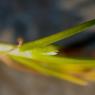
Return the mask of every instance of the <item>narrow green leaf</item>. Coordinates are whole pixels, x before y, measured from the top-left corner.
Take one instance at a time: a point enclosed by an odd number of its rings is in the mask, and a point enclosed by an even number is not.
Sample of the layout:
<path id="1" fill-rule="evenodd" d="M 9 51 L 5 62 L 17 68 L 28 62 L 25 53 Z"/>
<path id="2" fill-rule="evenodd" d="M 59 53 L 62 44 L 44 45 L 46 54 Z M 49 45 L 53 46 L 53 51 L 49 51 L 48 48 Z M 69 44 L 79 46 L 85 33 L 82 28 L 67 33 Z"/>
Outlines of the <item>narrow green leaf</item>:
<path id="1" fill-rule="evenodd" d="M 75 83 L 79 85 L 87 85 L 88 82 L 87 81 L 80 78 L 75 77 L 69 74 L 64 73 L 59 71 L 56 71 L 53 69 L 46 68 L 41 65 L 40 65 L 34 61 L 33 60 L 29 60 L 28 58 L 28 60 L 24 58 L 15 56 L 10 57 L 17 61 L 26 66 L 27 63 L 27 67 L 31 68 L 32 71 L 32 69 L 37 71 L 38 72 L 47 76 L 57 77 L 58 78 L 70 81 L 70 82 Z"/>
<path id="2" fill-rule="evenodd" d="M 88 21 L 83 23 L 70 28 L 66 30 L 52 35 L 38 40 L 24 44 L 21 48 L 22 52 L 24 50 L 29 50 L 34 48 L 41 47 L 42 48 L 43 47 L 51 44 L 58 41 L 72 36 L 83 31 L 83 30 L 87 29 L 92 26 L 95 25 L 95 19 Z"/>

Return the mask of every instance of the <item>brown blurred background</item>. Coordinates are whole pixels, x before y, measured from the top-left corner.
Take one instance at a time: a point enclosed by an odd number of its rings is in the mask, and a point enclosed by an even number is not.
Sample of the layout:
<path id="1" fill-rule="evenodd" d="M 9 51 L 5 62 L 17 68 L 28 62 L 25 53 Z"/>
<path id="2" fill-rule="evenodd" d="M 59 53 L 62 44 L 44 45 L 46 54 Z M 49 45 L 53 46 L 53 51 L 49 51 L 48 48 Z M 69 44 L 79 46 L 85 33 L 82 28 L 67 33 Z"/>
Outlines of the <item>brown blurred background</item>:
<path id="1" fill-rule="evenodd" d="M 48 35 L 53 34 L 60 31 L 70 27 L 81 22 L 95 18 L 95 0 L 0 0 L 0 41 L 10 43 L 16 43 L 18 37 L 22 37 L 25 41 L 26 42 L 34 40 Z M 94 95 L 95 93 L 95 83 L 89 85 L 85 87 L 83 87 L 70 83 L 66 81 L 54 78 L 49 77 L 45 77 L 37 74 L 17 71 L 4 65 L 5 64 L 1 64 L 0 69 L 0 95 Z M 85 44 L 84 49 L 90 52 L 94 50 L 95 46 L 95 28 L 91 29 L 93 30 L 89 30 L 84 33 L 80 33 L 80 35 L 75 36 L 75 37 L 58 42 L 57 44 L 66 46 L 66 47 L 70 44 L 71 44 L 84 41 L 83 45 Z M 76 48 L 79 48 L 77 44 Z"/>

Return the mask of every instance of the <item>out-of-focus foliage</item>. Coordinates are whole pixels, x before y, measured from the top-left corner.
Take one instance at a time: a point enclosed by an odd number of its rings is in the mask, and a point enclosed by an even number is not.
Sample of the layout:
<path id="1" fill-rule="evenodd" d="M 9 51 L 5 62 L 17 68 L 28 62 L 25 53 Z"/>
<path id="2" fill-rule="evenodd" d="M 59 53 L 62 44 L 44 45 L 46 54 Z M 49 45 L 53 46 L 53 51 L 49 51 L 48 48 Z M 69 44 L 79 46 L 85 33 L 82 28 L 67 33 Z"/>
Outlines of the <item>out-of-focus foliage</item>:
<path id="1" fill-rule="evenodd" d="M 49 35 L 54 34 L 59 31 L 61 31 L 83 21 L 89 20 L 95 18 L 95 0 L 0 0 L 0 41 L 12 43 L 16 42 L 16 41 L 18 37 L 22 37 L 25 41 L 31 41 L 35 39 Z M 68 81 L 61 80 L 57 78 L 48 77 L 40 76 L 39 74 L 23 72 L 23 73 L 11 68 L 3 64 L 4 65 L 0 64 L 0 95 L 32 95 L 60 95 L 89 95 L 94 95 L 95 91 L 95 84 L 92 82 L 90 85 L 83 87 L 73 84 Z M 67 56 L 67 55 L 71 56 L 72 55 L 80 57 L 84 56 L 85 57 L 89 56 L 95 58 L 95 33 L 93 28 L 92 30 L 80 33 L 80 34 L 73 37 L 57 43 L 64 46 L 62 50 L 61 48 L 61 54 L 63 50 L 63 54 Z M 77 46 L 71 47 L 73 48 L 67 46 L 71 44 L 71 45 L 76 43 L 77 41 Z M 67 49 L 65 52 L 64 47 L 66 50 L 66 46 L 69 50 Z M 0 63 L 3 63 L 4 62 L 0 62 Z"/>
<path id="2" fill-rule="evenodd" d="M 92 74 L 92 72 L 89 76 L 92 78 L 90 79 L 85 79 L 84 76 L 80 75 L 85 71 L 89 69 L 91 70 L 92 68 L 92 71 L 94 66 L 95 68 L 95 60 L 81 59 L 71 58 L 58 56 L 58 47 L 50 45 L 51 44 L 64 38 L 66 38 L 74 35 L 94 25 L 95 25 L 95 19 L 93 20 L 88 21 L 84 23 L 83 23 L 71 28 L 53 35 L 47 37 L 33 42 L 28 43 L 30 44 L 25 43 L 25 45 L 18 47 L 14 47 L 6 45 L 1 45 L 1 54 L 2 52 L 8 55 L 7 56 L 11 57 L 9 58 L 21 64 L 22 65 L 27 66 L 25 67 L 30 68 L 36 71 L 41 74 L 45 75 L 52 76 L 67 80 L 71 81 L 71 82 L 83 85 L 85 85 L 89 82 L 87 81 L 91 81 L 95 80 L 95 74 Z M 12 61 L 8 60 L 9 64 Z M 75 74 L 76 76 L 72 75 Z M 7 59 L 4 60 L 6 60 L 5 63 L 7 60 Z M 77 76 L 78 74 L 78 78 Z"/>

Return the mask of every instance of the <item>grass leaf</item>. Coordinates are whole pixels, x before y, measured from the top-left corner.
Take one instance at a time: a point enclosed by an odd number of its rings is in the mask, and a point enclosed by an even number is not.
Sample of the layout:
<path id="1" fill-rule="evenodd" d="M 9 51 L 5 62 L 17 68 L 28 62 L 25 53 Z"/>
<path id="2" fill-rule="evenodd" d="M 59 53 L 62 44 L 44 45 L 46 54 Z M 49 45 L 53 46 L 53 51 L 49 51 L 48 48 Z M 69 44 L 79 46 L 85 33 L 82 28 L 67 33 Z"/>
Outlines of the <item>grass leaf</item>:
<path id="1" fill-rule="evenodd" d="M 44 47 L 49 45 L 53 43 L 61 40 L 72 36 L 83 31 L 83 30 L 87 29 L 92 26 L 95 25 L 95 19 L 88 21 L 81 24 L 75 26 L 63 31 L 49 36 L 35 41 L 24 44 L 21 48 L 22 52 L 24 50 L 30 50 L 34 48 L 40 47 Z"/>

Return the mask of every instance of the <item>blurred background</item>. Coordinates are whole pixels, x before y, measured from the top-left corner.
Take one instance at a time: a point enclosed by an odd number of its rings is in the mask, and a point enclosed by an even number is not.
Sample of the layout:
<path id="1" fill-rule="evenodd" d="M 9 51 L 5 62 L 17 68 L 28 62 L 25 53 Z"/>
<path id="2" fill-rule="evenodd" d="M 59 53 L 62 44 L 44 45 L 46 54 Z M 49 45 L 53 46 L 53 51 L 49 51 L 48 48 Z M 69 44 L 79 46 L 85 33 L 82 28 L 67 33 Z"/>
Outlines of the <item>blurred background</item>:
<path id="1" fill-rule="evenodd" d="M 23 38 L 25 42 L 27 42 L 35 40 L 58 32 L 68 28 L 76 24 L 83 22 L 87 20 L 94 19 L 95 17 L 95 0 L 0 0 L 0 41 L 2 42 L 6 42 L 12 44 L 16 44 L 17 40 L 19 37 Z M 94 95 L 95 93 L 95 84 L 91 84 L 85 87 L 81 87 L 63 80 L 58 79 L 54 78 L 46 77 L 32 73 L 31 74 L 17 71 L 8 67 L 3 64 L 1 64 L 0 69 L 0 95 Z M 91 51 L 93 51 L 95 47 L 95 28 L 88 30 L 84 33 L 79 33 L 81 34 L 67 40 L 61 41 L 56 44 L 67 46 L 70 44 L 86 40 L 82 45 L 85 44 L 85 49 Z"/>

